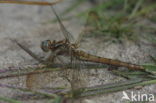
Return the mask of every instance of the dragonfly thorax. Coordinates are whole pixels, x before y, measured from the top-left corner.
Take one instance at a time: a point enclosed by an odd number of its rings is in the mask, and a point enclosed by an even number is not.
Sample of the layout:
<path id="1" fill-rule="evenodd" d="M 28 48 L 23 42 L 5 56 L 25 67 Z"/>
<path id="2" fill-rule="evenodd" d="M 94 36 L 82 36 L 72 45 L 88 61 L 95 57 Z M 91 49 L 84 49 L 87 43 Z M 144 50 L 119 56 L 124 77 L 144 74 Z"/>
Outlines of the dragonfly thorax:
<path id="1" fill-rule="evenodd" d="M 45 52 L 52 51 L 57 52 L 58 55 L 64 55 L 68 54 L 70 50 L 74 50 L 78 48 L 79 47 L 75 44 L 72 44 L 66 40 L 55 41 L 54 39 L 54 41 L 46 40 L 44 41 L 42 41 L 41 44 L 41 49 Z"/>
<path id="2" fill-rule="evenodd" d="M 42 41 L 41 44 L 41 49 L 45 52 L 47 52 L 51 50 L 51 51 L 55 51 L 59 49 L 67 49 L 72 48 L 73 49 L 77 48 L 76 45 L 72 44 L 71 44 L 66 40 L 57 41 L 53 40 L 55 41 L 48 40 L 44 40 L 46 41 Z"/>

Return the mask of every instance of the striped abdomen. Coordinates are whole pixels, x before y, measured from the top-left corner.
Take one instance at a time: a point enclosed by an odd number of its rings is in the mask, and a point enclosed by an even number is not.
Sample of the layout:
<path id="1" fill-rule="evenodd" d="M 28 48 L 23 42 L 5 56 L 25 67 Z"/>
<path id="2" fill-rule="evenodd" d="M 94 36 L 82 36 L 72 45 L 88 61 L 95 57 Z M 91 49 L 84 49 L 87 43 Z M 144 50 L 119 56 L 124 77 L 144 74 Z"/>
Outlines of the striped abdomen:
<path id="1" fill-rule="evenodd" d="M 117 60 L 110 59 L 97 56 L 89 54 L 85 52 L 81 51 L 74 51 L 74 54 L 80 58 L 81 59 L 92 62 L 102 63 L 110 65 L 112 65 L 120 67 L 126 67 L 130 69 L 144 70 L 144 68 L 142 66 L 134 64 L 129 64 L 131 63 L 124 62 Z"/>

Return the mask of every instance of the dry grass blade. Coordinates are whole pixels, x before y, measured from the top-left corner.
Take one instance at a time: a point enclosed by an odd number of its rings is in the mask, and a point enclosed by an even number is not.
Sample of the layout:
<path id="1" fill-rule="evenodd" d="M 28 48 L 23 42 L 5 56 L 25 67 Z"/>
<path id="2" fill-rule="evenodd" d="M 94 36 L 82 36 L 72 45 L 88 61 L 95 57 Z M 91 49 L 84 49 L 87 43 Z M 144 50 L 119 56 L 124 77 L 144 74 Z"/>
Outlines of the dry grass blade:
<path id="1" fill-rule="evenodd" d="M 47 97 L 54 98 L 58 97 L 57 96 L 56 94 L 49 93 L 37 91 L 31 90 L 26 88 L 18 87 L 13 86 L 4 84 L 0 84 L 0 87 L 3 88 L 7 88 L 15 90 L 19 90 L 25 92 L 27 92 L 40 95 Z"/>
<path id="2" fill-rule="evenodd" d="M 47 73 L 60 70 L 59 68 L 57 69 L 45 69 L 47 70 L 41 69 L 43 70 L 40 69 L 36 71 L 24 73 L 17 74 L 19 73 L 7 75 L 4 76 L 0 76 L 0 80 L 1 79 L 9 78 L 22 76 L 29 75 L 33 75 L 43 73 Z"/>
<path id="3" fill-rule="evenodd" d="M 32 5 L 36 5 L 47 6 L 54 5 L 62 1 L 63 0 L 58 0 L 54 2 L 47 2 L 33 1 L 25 1 L 13 0 L 15 1 L 11 0 L 0 0 L 0 3 L 4 3 L 15 4 L 19 4 Z"/>
<path id="4" fill-rule="evenodd" d="M 57 71 L 63 70 L 60 68 L 61 64 L 52 64 L 54 65 L 50 65 L 49 67 L 41 67 L 43 68 L 39 67 L 34 67 L 21 69 L 13 68 L 14 69 L 9 69 L 1 70 L 0 73 L 0 79 L 3 79 L 16 77 L 29 75 L 36 74 L 45 73 Z M 103 65 L 94 63 L 87 63 L 86 62 L 85 67 L 87 67 L 87 69 L 95 69 L 93 68 L 99 69 L 108 68 L 108 67 L 107 65 Z M 72 69 L 70 64 L 65 65 L 66 68 L 70 68 Z M 77 63 L 76 62 L 75 67 L 77 67 L 81 64 Z M 37 69 L 39 71 L 34 71 Z M 20 74 L 19 75 L 19 71 L 20 69 Z"/>

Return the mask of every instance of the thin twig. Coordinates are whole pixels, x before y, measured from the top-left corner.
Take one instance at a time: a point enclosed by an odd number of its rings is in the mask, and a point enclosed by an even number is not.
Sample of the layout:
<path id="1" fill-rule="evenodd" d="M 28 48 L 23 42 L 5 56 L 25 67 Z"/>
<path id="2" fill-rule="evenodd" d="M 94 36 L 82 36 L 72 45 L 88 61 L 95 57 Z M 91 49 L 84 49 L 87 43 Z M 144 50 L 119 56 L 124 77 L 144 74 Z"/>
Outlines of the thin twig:
<path id="1" fill-rule="evenodd" d="M 59 0 L 54 2 L 45 2 L 41 1 L 43 2 L 37 1 L 26 1 L 12 0 L 0 0 L 0 3 L 4 3 L 15 4 L 19 4 L 30 5 L 34 5 L 47 6 L 54 5 L 62 1 L 63 0 Z"/>

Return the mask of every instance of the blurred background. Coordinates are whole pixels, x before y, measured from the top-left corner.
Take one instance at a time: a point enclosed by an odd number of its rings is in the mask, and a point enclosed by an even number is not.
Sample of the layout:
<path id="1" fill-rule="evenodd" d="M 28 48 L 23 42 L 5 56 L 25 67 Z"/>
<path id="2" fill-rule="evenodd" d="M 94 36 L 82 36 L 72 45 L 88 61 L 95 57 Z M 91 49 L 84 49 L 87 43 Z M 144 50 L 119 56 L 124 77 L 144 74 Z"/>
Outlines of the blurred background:
<path id="1" fill-rule="evenodd" d="M 76 39 L 81 32 L 86 30 L 86 34 L 85 34 L 81 43 L 81 49 L 93 54 L 104 57 L 121 60 L 127 62 L 139 64 L 156 63 L 156 1 L 154 0 L 90 0 L 65 0 L 53 6 L 55 9 L 65 26 L 74 37 L 76 41 Z M 37 54 L 42 56 L 46 55 L 41 51 L 40 46 L 41 41 L 49 39 L 52 40 L 61 40 L 64 38 L 60 30 L 57 20 L 50 7 L 46 6 L 16 5 L 18 4 L 0 4 L 0 68 L 17 67 L 23 67 L 37 63 L 37 62 L 15 44 L 10 41 L 9 38 L 15 39 L 29 48 Z M 121 93 L 113 93 L 115 94 L 103 95 L 99 97 L 92 98 L 94 102 L 86 102 L 89 103 L 105 103 L 102 101 L 107 101 L 107 103 L 121 103 L 120 99 Z M 107 83 L 111 81 L 116 81 L 120 79 L 107 72 L 104 74 L 110 74 L 102 77 L 103 83 Z M 142 88 L 142 91 L 151 92 L 156 93 L 154 84 L 153 85 Z M 9 91 L 5 92 L 2 90 L 0 91 L 5 93 L 0 95 L 8 95 Z M 48 0 L 51 2 L 53 0 Z"/>

